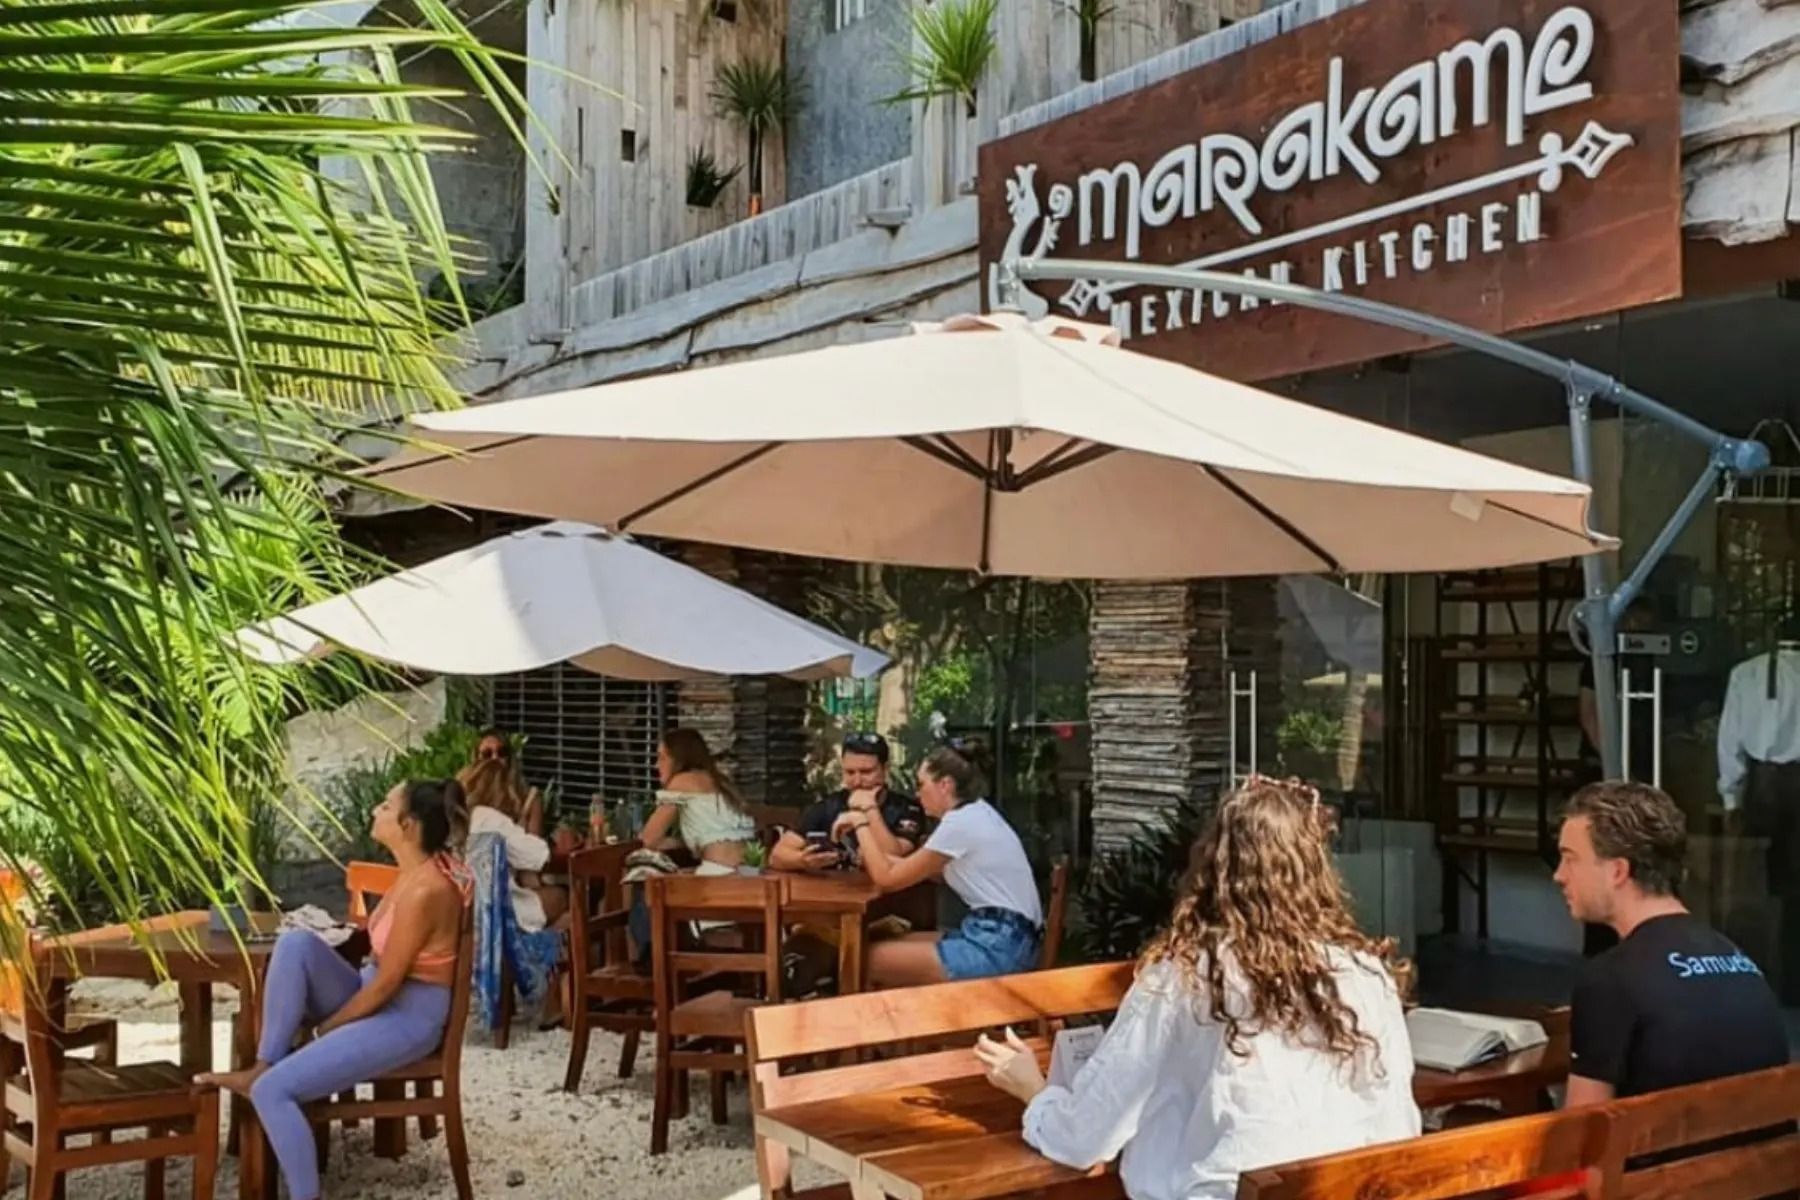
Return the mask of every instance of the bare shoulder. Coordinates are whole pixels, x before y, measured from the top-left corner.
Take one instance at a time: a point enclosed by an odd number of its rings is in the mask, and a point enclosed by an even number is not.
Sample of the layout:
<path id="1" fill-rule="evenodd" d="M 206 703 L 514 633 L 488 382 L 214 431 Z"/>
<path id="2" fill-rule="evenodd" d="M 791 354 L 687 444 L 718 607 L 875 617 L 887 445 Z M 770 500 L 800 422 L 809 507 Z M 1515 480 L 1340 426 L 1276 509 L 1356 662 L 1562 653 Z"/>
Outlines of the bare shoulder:
<path id="1" fill-rule="evenodd" d="M 714 782 L 705 772 L 683 772 L 672 777 L 666 787 L 661 790 L 666 793 L 691 794 L 707 794 L 714 791 Z"/>

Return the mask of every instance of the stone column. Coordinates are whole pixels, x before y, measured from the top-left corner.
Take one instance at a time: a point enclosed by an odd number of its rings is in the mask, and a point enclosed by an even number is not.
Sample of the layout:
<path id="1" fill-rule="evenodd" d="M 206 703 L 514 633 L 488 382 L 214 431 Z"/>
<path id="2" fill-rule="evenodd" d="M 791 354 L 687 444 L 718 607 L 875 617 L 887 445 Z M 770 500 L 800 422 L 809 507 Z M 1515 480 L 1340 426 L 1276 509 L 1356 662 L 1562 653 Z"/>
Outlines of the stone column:
<path id="1" fill-rule="evenodd" d="M 1265 747 L 1264 762 L 1272 761 L 1275 715 L 1279 705 L 1279 631 L 1274 579 L 1153 583 L 1103 582 L 1096 584 L 1090 626 L 1090 712 L 1093 776 L 1093 830 L 1096 849 L 1119 844 L 1187 799 L 1215 798 L 1229 776 L 1229 670 L 1257 670 L 1262 694 L 1257 717 L 1259 746 Z"/>

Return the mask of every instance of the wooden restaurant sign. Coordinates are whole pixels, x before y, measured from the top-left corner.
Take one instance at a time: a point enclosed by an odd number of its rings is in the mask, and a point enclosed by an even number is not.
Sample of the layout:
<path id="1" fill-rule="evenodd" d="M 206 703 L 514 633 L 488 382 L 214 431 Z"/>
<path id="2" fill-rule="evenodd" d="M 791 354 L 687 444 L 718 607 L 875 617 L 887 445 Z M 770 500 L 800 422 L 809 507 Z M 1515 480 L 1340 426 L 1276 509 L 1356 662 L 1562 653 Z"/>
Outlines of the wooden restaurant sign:
<path id="1" fill-rule="evenodd" d="M 1008 255 L 1117 260 L 1238 272 L 1383 300 L 1491 331 L 1515 330 L 1675 297 L 1681 282 L 1677 6 L 1668 0 L 1370 0 L 1365 4 L 1089 109 L 981 147 L 981 251 L 990 307 L 999 302 L 995 264 Z M 1199 290 L 1166 290 L 1084 280 L 1033 284 L 1026 309 L 1113 324 L 1134 347 L 1244 379 L 1266 378 L 1423 347 L 1425 339 L 1346 318 Z"/>

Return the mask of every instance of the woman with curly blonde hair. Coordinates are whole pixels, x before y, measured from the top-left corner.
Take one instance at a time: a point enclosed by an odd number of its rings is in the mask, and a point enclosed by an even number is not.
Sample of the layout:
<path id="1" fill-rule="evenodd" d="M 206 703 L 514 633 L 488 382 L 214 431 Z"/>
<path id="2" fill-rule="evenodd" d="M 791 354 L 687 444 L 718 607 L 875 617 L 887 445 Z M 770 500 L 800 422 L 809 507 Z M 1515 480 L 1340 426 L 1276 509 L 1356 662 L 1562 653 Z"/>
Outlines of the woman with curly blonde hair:
<path id="1" fill-rule="evenodd" d="M 1096 1051 L 1066 1088 L 1045 1086 L 1034 1057 L 1010 1031 L 1006 1045 L 983 1039 L 977 1050 L 992 1083 L 1027 1102 L 1023 1135 L 1038 1151 L 1054 1160 L 1083 1170 L 1122 1154 L 1121 1177 L 1130 1200 L 1230 1200 L 1242 1171 L 1420 1134 L 1420 1115 L 1411 1095 L 1412 1058 L 1400 1001 L 1401 965 L 1389 945 L 1359 931 L 1329 850 L 1329 812 L 1306 784 L 1252 777 L 1226 797 L 1192 851 L 1169 926 L 1144 950 L 1137 979 Z"/>

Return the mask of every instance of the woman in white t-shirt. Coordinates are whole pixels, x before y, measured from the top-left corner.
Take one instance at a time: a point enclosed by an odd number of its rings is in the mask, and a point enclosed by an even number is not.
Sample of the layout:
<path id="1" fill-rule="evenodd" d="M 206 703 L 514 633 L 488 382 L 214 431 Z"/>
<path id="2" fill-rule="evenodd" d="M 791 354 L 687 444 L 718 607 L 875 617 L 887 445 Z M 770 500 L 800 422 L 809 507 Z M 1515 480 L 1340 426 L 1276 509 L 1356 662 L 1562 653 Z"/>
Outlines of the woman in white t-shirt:
<path id="1" fill-rule="evenodd" d="M 1404 967 L 1393 959 L 1391 943 L 1374 941 L 1357 928 L 1328 848 L 1328 813 L 1310 786 L 1253 777 L 1226 798 L 1193 849 L 1169 926 L 1143 953 L 1137 978 L 1096 1050 L 1066 1088 L 1045 1085 L 1034 1054 L 1011 1033 L 1004 1044 L 983 1037 L 975 1050 L 992 1083 L 1025 1102 L 1024 1139 L 1051 1160 L 1083 1170 L 1121 1155 L 1120 1178 L 1130 1200 L 1231 1200 L 1242 1171 L 1419 1135 L 1421 1118 L 1411 1092 L 1413 1064 L 1399 993 Z"/>
<path id="2" fill-rule="evenodd" d="M 957 928 L 943 933 L 923 932 L 870 945 L 868 975 L 873 987 L 895 987 L 1017 973 L 1036 968 L 1042 937 L 1042 912 L 1035 880 L 1020 839 L 996 808 L 977 796 L 977 772 L 966 756 L 947 746 L 928 755 L 917 772 L 919 803 L 938 825 L 920 849 L 903 858 L 891 857 L 884 848 L 882 812 L 875 792 L 854 793 L 832 836 L 835 842 L 843 828 L 855 829 L 864 869 L 884 892 L 900 891 L 940 875 L 970 910 Z"/>
<path id="3" fill-rule="evenodd" d="M 509 800 L 513 793 L 511 769 L 501 760 L 486 757 L 463 769 L 457 777 L 468 799 L 468 836 L 491 834 L 504 841 L 510 873 L 510 895 L 515 918 L 521 931 L 534 932 L 559 924 L 568 910 L 568 890 L 543 882 L 540 874 L 550 859 L 550 846 L 544 839 L 525 830 L 511 815 Z"/>

